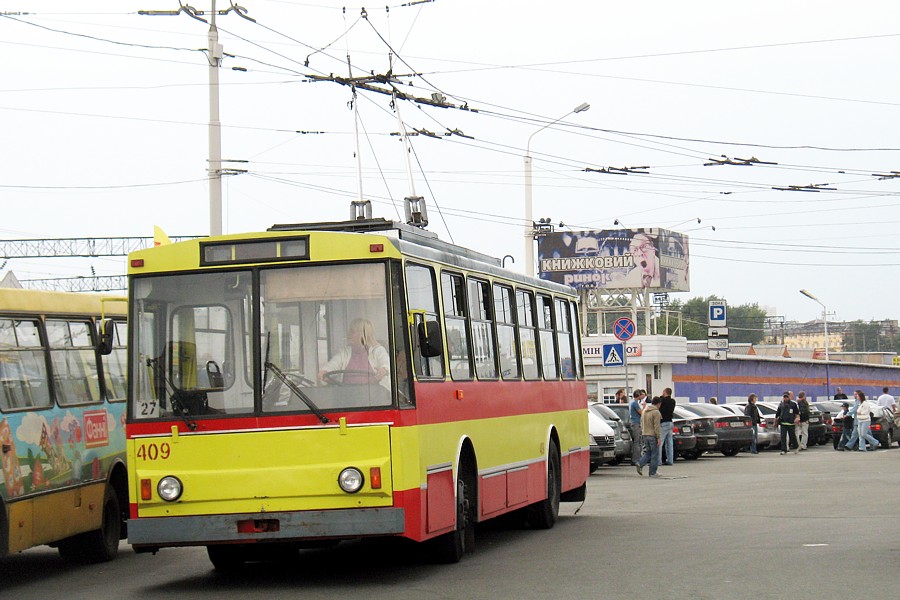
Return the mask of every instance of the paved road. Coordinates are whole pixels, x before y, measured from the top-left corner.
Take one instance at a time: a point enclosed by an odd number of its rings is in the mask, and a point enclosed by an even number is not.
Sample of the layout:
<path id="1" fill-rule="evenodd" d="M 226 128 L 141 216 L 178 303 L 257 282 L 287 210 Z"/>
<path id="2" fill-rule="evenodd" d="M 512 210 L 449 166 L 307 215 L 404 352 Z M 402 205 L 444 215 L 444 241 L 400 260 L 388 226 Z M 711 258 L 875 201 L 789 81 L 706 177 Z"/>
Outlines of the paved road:
<path id="1" fill-rule="evenodd" d="M 214 573 L 203 549 L 167 549 L 156 555 L 135 555 L 123 544 L 120 558 L 111 563 L 85 567 L 67 567 L 50 548 L 35 549 L 0 561 L 0 597 L 18 600 L 136 598 L 260 598 L 470 599 L 656 599 L 729 600 L 778 598 L 827 600 L 852 598 L 885 599 L 900 596 L 900 450 L 840 454 L 828 447 L 817 447 L 795 456 L 768 452 L 759 455 L 715 456 L 662 468 L 665 479 L 639 478 L 631 466 L 603 467 L 589 480 L 589 499 L 576 515 L 577 505 L 564 504 L 559 524 L 549 532 L 492 527 L 479 531 L 477 551 L 458 565 L 441 566 L 425 563 L 416 547 L 387 542 L 347 543 L 329 550 L 307 551 L 290 563 L 258 565 L 246 572 L 227 577 Z"/>

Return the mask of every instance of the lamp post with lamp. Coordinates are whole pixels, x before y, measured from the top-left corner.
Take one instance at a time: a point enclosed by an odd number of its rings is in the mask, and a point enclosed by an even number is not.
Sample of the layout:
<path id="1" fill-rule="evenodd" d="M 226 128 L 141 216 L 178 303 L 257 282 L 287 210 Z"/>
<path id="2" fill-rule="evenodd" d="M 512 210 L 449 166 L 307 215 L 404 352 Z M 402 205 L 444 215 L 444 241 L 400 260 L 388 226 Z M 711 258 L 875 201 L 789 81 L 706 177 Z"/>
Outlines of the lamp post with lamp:
<path id="1" fill-rule="evenodd" d="M 535 268 L 532 205 L 532 159 L 530 153 L 530 146 L 532 138 L 538 133 L 562 120 L 570 115 L 586 111 L 591 107 L 588 103 L 582 103 L 562 116 L 544 125 L 529 136 L 526 146 L 526 152 L 524 157 L 525 177 L 525 273 L 530 276 L 535 276 Z"/>
<path id="2" fill-rule="evenodd" d="M 819 304 L 823 309 L 823 318 L 825 341 L 825 358 L 826 388 L 826 394 L 829 400 L 830 398 L 830 387 L 829 364 L 829 341 L 827 320 L 828 316 L 826 305 L 815 296 L 805 289 L 800 289 L 800 293 Z"/>

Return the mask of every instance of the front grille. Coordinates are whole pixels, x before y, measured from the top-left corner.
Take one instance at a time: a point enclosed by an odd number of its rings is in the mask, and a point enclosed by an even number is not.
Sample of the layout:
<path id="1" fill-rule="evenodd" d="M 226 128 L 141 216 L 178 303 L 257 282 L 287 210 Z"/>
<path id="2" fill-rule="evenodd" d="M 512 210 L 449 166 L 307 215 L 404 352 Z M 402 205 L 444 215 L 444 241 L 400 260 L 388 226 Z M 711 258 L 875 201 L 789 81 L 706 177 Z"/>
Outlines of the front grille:
<path id="1" fill-rule="evenodd" d="M 592 436 L 594 439 L 597 445 L 603 448 L 615 448 L 615 441 L 614 436 L 610 436 Z"/>

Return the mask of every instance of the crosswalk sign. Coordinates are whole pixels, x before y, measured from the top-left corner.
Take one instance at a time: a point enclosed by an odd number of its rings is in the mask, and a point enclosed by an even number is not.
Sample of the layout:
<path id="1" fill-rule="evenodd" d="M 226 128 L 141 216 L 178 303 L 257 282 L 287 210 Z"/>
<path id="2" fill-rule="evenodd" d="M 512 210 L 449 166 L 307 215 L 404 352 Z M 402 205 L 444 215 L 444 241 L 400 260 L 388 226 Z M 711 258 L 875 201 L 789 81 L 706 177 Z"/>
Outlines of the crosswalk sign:
<path id="1" fill-rule="evenodd" d="M 611 344 L 603 344 L 603 366 L 623 366 L 625 353 L 624 344 L 620 343 L 615 343 Z"/>

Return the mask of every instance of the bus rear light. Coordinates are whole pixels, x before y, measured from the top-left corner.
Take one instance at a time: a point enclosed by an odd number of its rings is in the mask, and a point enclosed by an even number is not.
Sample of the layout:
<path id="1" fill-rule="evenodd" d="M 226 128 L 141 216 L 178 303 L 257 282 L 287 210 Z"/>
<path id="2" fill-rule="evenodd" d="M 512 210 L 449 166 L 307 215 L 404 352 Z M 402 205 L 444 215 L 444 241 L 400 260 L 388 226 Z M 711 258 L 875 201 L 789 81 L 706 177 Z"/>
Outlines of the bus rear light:
<path id="1" fill-rule="evenodd" d="M 145 501 L 151 500 L 152 496 L 152 484 L 150 478 L 145 478 L 140 480 L 140 485 L 141 499 Z"/>
<path id="2" fill-rule="evenodd" d="M 247 520 L 241 520 L 237 522 L 237 529 L 238 533 L 247 534 L 271 532 L 276 532 L 280 531 L 280 522 L 276 519 L 249 519 Z"/>
<path id="3" fill-rule="evenodd" d="M 370 244 L 369 249 L 370 249 L 370 253 L 380 253 L 384 251 L 384 247 L 383 244 Z"/>
<path id="4" fill-rule="evenodd" d="M 381 489 L 381 474 L 380 467 L 372 467 L 370 470 L 370 485 L 372 489 Z"/>
<path id="5" fill-rule="evenodd" d="M 144 259 L 132 259 L 130 262 L 131 267 L 134 268 L 139 268 L 144 266 Z"/>

